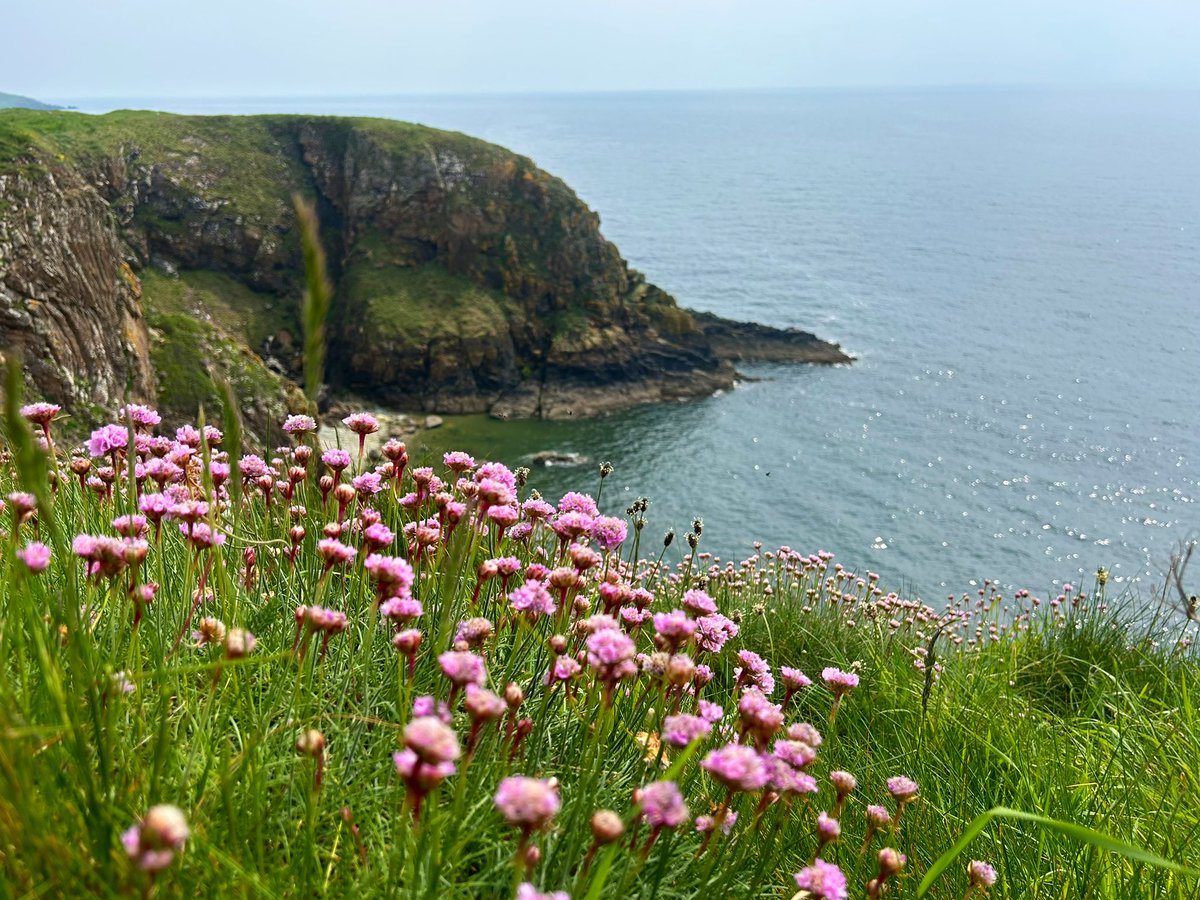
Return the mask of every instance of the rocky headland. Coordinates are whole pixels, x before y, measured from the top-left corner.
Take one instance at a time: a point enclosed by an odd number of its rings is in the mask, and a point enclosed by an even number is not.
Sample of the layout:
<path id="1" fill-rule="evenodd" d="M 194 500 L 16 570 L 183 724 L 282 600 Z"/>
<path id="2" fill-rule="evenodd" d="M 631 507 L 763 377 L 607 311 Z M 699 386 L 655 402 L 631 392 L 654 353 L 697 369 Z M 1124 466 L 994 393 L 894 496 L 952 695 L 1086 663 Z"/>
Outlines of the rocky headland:
<path id="1" fill-rule="evenodd" d="M 528 159 L 474 138 L 395 121 L 302 116 L 198 117 L 124 111 L 101 116 L 5 109 L 0 114 L 0 350 L 20 350 L 32 392 L 64 404 L 82 421 L 131 397 L 156 402 L 170 418 L 192 418 L 199 404 L 217 408 L 215 380 L 228 380 L 241 401 L 251 430 L 264 439 L 266 424 L 301 402 L 293 381 L 300 373 L 302 266 L 291 197 L 296 193 L 317 204 L 334 289 L 326 379 L 331 398 L 347 392 L 393 408 L 434 412 L 489 412 L 499 417 L 580 417 L 644 402 L 703 395 L 734 384 L 737 361 L 840 363 L 850 359 L 840 348 L 805 332 L 737 322 L 688 311 L 630 267 L 600 231 L 598 217 L 567 186 Z"/>

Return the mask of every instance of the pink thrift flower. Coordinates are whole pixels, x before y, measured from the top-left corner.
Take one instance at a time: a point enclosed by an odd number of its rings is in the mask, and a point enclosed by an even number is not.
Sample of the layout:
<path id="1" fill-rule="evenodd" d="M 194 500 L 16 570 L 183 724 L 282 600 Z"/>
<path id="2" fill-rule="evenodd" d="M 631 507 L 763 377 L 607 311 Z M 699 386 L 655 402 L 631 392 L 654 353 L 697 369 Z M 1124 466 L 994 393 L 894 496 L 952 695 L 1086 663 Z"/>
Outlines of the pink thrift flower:
<path id="1" fill-rule="evenodd" d="M 519 885 L 516 895 L 516 900 L 570 900 L 570 896 L 567 891 L 539 892 L 530 882 L 524 882 Z"/>
<path id="2" fill-rule="evenodd" d="M 757 654 L 748 650 L 740 650 L 737 655 L 742 665 L 734 668 L 734 676 L 739 686 L 753 686 L 761 689 L 764 694 L 769 694 L 773 692 L 775 684 L 769 664 Z"/>
<path id="3" fill-rule="evenodd" d="M 433 765 L 454 761 L 460 757 L 461 751 L 456 734 L 448 725 L 435 716 L 421 716 L 413 719 L 404 729 L 404 740 L 406 747 L 415 753 L 423 762 Z"/>
<path id="4" fill-rule="evenodd" d="M 590 495 L 574 492 L 567 492 L 561 499 L 558 505 L 558 513 L 580 513 L 589 518 L 594 518 L 600 514 L 594 499 Z"/>
<path id="5" fill-rule="evenodd" d="M 701 617 L 718 613 L 717 605 L 707 593 L 701 590 L 689 590 L 683 595 L 682 606 L 694 617 Z"/>
<path id="6" fill-rule="evenodd" d="M 109 424 L 93 431 L 87 444 L 89 453 L 93 458 L 104 456 L 116 450 L 121 450 L 126 447 L 128 440 L 128 432 L 126 428 L 113 424 Z"/>
<path id="7" fill-rule="evenodd" d="M 737 636 L 739 630 L 737 625 L 720 613 L 714 613 L 697 618 L 697 648 L 712 653 L 719 653 L 727 641 Z"/>
<path id="8" fill-rule="evenodd" d="M 635 798 L 641 807 L 641 818 L 653 828 L 676 827 L 686 821 L 689 816 L 689 810 L 676 784 L 671 781 L 658 781 L 641 788 Z"/>
<path id="9" fill-rule="evenodd" d="M 615 550 L 624 542 L 627 536 L 627 526 L 625 522 L 618 518 L 606 516 L 599 516 L 593 520 L 590 533 L 592 537 L 603 551 L 608 552 Z"/>
<path id="10" fill-rule="evenodd" d="M 35 574 L 43 572 L 48 568 L 52 552 L 48 546 L 40 542 L 31 542 L 23 548 L 17 551 L 17 556 L 30 572 Z"/>
<path id="11" fill-rule="evenodd" d="M 140 823 L 134 825 L 122 834 L 122 843 L 127 853 L 138 867 L 149 872 L 158 871 L 170 865 L 176 853 L 182 850 L 191 833 L 184 813 L 176 806 L 163 804 L 151 807 Z"/>
<path id="12" fill-rule="evenodd" d="M 561 803 L 555 782 L 522 776 L 510 776 L 501 781 L 494 799 L 495 804 L 503 817 L 511 825 L 518 826 L 527 831 L 541 829 L 547 826 L 560 809 Z"/>
<path id="13" fill-rule="evenodd" d="M 317 431 L 317 425 L 315 421 L 311 416 L 305 415 L 289 415 L 282 426 L 282 430 L 290 434 L 313 432 Z"/>
<path id="14" fill-rule="evenodd" d="M 377 432 L 380 426 L 378 420 L 373 416 L 367 413 L 354 413 L 342 419 L 342 423 L 351 431 L 362 436 Z"/>
<path id="15" fill-rule="evenodd" d="M 352 461 L 349 452 L 340 449 L 334 448 L 325 451 L 322 455 L 322 462 L 329 468 L 335 472 L 340 472 L 350 466 Z"/>
<path id="16" fill-rule="evenodd" d="M 753 792 L 762 788 L 769 779 L 769 772 L 758 753 L 752 748 L 747 746 L 732 744 L 710 752 L 700 765 L 718 781 L 733 790 Z"/>
<path id="17" fill-rule="evenodd" d="M 812 685 L 811 679 L 798 669 L 784 666 L 780 668 L 781 679 L 784 685 L 785 690 L 791 693 Z"/>
<path id="18" fill-rule="evenodd" d="M 21 416 L 31 423 L 46 428 L 62 409 L 59 405 L 43 402 L 38 402 L 22 406 L 20 410 Z"/>
<path id="19" fill-rule="evenodd" d="M 986 889 L 994 885 L 997 879 L 996 870 L 989 863 L 979 860 L 972 860 L 966 868 L 970 886 Z"/>
<path id="20" fill-rule="evenodd" d="M 898 803 L 909 803 L 917 797 L 919 790 L 917 783 L 906 777 L 898 776 L 887 779 L 887 788 L 889 792 Z"/>
<path id="21" fill-rule="evenodd" d="M 845 672 L 835 667 L 827 667 L 822 670 L 822 678 L 828 688 L 839 698 L 859 685 L 859 675 Z"/>
<path id="22" fill-rule="evenodd" d="M 688 617 L 684 611 L 677 610 L 667 613 L 653 613 L 653 622 L 656 633 L 665 645 L 672 650 L 678 649 L 689 641 L 697 630 L 697 623 Z"/>
<path id="23" fill-rule="evenodd" d="M 514 609 L 528 616 L 531 620 L 535 620 L 542 615 L 553 615 L 557 610 L 557 605 L 544 584 L 540 581 L 529 579 L 521 586 L 510 593 L 508 598 L 511 605 Z"/>
<path id="24" fill-rule="evenodd" d="M 805 868 L 795 875 L 796 885 L 802 890 L 809 892 L 815 900 L 848 900 L 847 880 L 841 870 L 835 865 L 817 858 L 812 865 Z"/>
<path id="25" fill-rule="evenodd" d="M 699 715 L 680 714 L 666 717 L 663 727 L 663 736 L 667 743 L 677 747 L 685 747 L 693 741 L 708 737 L 712 729 L 712 723 Z"/>
<path id="26" fill-rule="evenodd" d="M 367 472 L 354 477 L 351 482 L 352 487 L 361 495 L 367 496 L 376 494 L 383 490 L 382 478 L 378 473 L 372 472 Z"/>
<path id="27" fill-rule="evenodd" d="M 467 651 L 447 651 L 438 657 L 439 664 L 445 676 L 457 687 L 463 687 L 468 684 L 475 684 L 482 685 L 486 678 L 486 673 L 483 659 L 475 654 Z"/>
<path id="28" fill-rule="evenodd" d="M 348 546 L 333 538 L 324 538 L 318 542 L 318 550 L 325 562 L 326 568 L 346 563 L 353 559 L 357 552 L 355 548 Z"/>
<path id="29" fill-rule="evenodd" d="M 840 823 L 825 812 L 821 812 L 818 817 L 816 828 L 820 842 L 823 844 L 837 839 L 841 833 Z"/>

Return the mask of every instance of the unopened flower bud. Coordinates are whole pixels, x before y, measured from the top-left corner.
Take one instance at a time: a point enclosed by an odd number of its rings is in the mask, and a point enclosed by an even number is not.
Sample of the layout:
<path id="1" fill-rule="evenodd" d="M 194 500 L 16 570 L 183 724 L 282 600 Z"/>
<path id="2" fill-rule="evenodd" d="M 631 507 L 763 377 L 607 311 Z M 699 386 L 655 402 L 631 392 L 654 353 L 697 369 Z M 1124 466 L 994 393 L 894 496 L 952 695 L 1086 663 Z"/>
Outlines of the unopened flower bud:
<path id="1" fill-rule="evenodd" d="M 609 844 L 619 839 L 625 831 L 625 826 L 619 814 L 609 809 L 602 809 L 596 811 L 591 818 L 591 829 L 595 842 L 600 845 Z"/>

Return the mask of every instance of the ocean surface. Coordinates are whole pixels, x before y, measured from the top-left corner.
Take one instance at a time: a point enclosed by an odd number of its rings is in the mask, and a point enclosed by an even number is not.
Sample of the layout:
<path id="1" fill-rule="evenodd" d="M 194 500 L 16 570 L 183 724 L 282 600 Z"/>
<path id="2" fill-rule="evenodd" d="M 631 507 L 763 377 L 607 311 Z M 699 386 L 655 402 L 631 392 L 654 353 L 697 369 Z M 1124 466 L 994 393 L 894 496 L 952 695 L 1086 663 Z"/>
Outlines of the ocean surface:
<path id="1" fill-rule="evenodd" d="M 617 468 L 604 487 L 605 504 L 617 510 L 642 493 L 652 499 L 643 546 L 656 547 L 668 526 L 685 532 L 696 514 L 705 520 L 702 549 L 739 559 L 753 552 L 752 542 L 834 552 L 849 567 L 880 572 L 886 584 L 933 597 L 995 580 L 1044 594 L 1065 581 L 1088 583 L 1099 565 L 1148 598 L 1179 542 L 1200 533 L 1200 150 L 1200 93 L 1157 91 L 944 90 L 940 91 L 706 93 L 193 100 L 63 98 L 89 112 L 130 106 L 202 113 L 304 112 L 392 117 L 467 132 L 517 150 L 568 182 L 602 218 L 604 231 L 634 266 L 689 307 L 813 332 L 839 342 L 859 359 L 850 368 L 752 367 L 760 380 L 700 401 L 647 407 L 588 421 L 499 423 L 480 417 L 455 418 L 428 438 L 517 464 L 542 449 L 584 453 L 590 464 L 536 469 L 532 483 L 548 494 L 596 487 L 595 463 L 610 459 Z"/>

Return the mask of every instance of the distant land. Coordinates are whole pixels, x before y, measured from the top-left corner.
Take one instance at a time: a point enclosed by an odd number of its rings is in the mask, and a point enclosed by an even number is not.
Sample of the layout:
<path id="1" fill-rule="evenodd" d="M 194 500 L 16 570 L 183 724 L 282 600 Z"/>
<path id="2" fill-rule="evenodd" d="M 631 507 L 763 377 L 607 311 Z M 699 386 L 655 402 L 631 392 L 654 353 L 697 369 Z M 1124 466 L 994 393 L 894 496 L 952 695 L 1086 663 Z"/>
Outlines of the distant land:
<path id="1" fill-rule="evenodd" d="M 50 110 L 61 109 L 61 107 L 45 103 L 36 99 L 20 95 L 0 92 L 0 108 L 21 108 L 45 110 Z"/>

